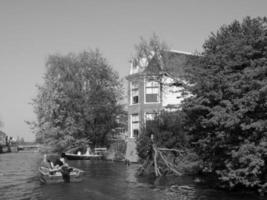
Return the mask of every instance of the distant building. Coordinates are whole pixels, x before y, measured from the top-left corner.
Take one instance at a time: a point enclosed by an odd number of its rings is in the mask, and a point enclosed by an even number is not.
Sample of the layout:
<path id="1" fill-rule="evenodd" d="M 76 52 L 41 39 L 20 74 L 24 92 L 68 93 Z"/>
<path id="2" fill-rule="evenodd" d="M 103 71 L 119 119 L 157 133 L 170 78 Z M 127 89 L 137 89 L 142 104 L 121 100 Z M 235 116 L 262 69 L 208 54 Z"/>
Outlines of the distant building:
<path id="1" fill-rule="evenodd" d="M 142 126 L 144 126 L 147 120 L 152 120 L 162 110 L 173 111 L 178 109 L 181 102 L 185 97 L 182 93 L 182 87 L 177 85 L 178 82 L 182 82 L 183 80 L 179 78 L 184 72 L 184 67 L 192 54 L 178 51 L 166 51 L 159 60 L 155 55 L 148 64 L 145 60 L 138 63 L 131 63 L 130 74 L 125 78 L 128 79 L 128 150 L 125 157 L 131 161 L 137 160 L 136 152 L 134 152 L 135 146 L 135 140 L 141 133 Z M 131 147 L 131 153 L 129 147 L 130 145 Z"/>
<path id="2" fill-rule="evenodd" d="M 6 138 L 7 136 L 4 132 L 0 131 L 0 145 L 6 145 Z"/>

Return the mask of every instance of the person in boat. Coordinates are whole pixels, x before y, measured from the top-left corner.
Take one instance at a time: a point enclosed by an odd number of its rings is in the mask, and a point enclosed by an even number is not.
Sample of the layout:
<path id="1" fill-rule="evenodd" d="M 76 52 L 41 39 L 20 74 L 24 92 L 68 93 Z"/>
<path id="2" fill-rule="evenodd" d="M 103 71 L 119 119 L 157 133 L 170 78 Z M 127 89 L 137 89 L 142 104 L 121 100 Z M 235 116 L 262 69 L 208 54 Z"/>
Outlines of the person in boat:
<path id="1" fill-rule="evenodd" d="M 53 162 L 52 162 L 49 160 L 48 159 L 46 154 L 44 154 L 43 159 L 40 165 L 40 168 L 45 168 L 46 171 L 47 169 L 50 174 L 54 174 L 57 170 L 54 169 Z"/>
<path id="2" fill-rule="evenodd" d="M 87 150 L 85 154 L 83 155 L 87 155 L 87 156 L 92 154 L 91 148 L 89 147 L 87 147 Z"/>
<path id="3" fill-rule="evenodd" d="M 66 162 L 64 156 L 64 154 L 61 154 L 60 158 L 56 160 L 54 164 L 54 168 L 61 172 L 63 180 L 68 183 L 70 182 L 70 172 L 74 170 L 70 167 L 69 166 Z"/>
<path id="4" fill-rule="evenodd" d="M 54 168 L 56 169 L 60 169 L 64 166 L 67 166 L 68 168 L 68 164 L 66 162 L 63 154 L 61 154 L 60 158 L 57 159 L 54 163 Z"/>
<path id="5" fill-rule="evenodd" d="M 40 167 L 43 167 L 48 169 L 52 169 L 54 167 L 50 164 L 52 163 L 47 159 L 47 155 L 45 154 L 44 153 L 43 159 L 41 163 Z"/>

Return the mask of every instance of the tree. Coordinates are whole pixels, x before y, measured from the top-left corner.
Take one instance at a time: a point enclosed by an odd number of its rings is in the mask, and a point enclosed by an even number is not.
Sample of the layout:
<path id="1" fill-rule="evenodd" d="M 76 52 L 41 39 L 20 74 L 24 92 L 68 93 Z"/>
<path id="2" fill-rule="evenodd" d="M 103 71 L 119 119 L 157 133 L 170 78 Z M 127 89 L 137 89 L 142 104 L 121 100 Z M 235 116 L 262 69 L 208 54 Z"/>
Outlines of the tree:
<path id="1" fill-rule="evenodd" d="M 216 34 L 212 33 L 208 40 L 204 44 L 204 52 L 191 60 L 192 66 L 187 68 L 187 79 L 192 83 L 188 89 L 194 95 L 187 100 L 183 107 L 187 117 L 187 129 L 192 137 L 191 141 L 204 162 L 203 169 L 204 171 L 216 174 L 224 187 L 231 188 L 238 186 L 253 187 L 259 188 L 263 190 L 267 188 L 266 180 L 267 166 L 267 48 L 267 18 L 253 18 L 247 17 L 242 22 L 234 21 L 231 25 L 221 27 Z"/>
<path id="2" fill-rule="evenodd" d="M 139 174 L 153 174 L 157 176 L 168 175 L 174 175 L 179 176 L 185 174 L 194 174 L 199 172 L 199 167 L 200 162 L 198 157 L 195 153 L 190 147 L 187 136 L 183 129 L 183 112 L 179 111 L 173 112 L 169 112 L 163 111 L 153 120 L 147 121 L 145 126 L 140 136 L 137 141 L 137 150 L 142 166 L 139 171 Z"/>
<path id="3" fill-rule="evenodd" d="M 156 59 L 159 63 L 164 53 L 165 52 L 169 49 L 168 45 L 165 42 L 161 41 L 159 37 L 155 34 L 153 34 L 151 38 L 148 40 L 147 40 L 142 37 L 140 38 L 140 42 L 136 45 L 135 46 L 135 53 L 132 59 L 134 63 L 135 64 L 139 65 L 141 67 L 145 67 L 154 59 Z"/>
<path id="4" fill-rule="evenodd" d="M 137 148 L 139 157 L 143 159 L 146 159 L 148 151 L 149 152 L 151 152 L 152 145 L 151 141 L 151 137 L 153 137 L 153 141 L 158 147 L 171 148 L 175 148 L 179 149 L 185 147 L 187 143 L 185 134 L 184 134 L 182 126 L 182 116 L 181 118 L 182 113 L 180 111 L 174 112 L 169 112 L 163 111 L 153 120 L 151 120 L 147 121 L 142 134 L 141 135 L 138 139 Z"/>
<path id="5" fill-rule="evenodd" d="M 46 72 L 43 85 L 38 87 L 39 92 L 33 103 L 35 112 L 37 116 L 37 121 L 32 124 L 36 131 L 37 140 L 57 147 L 57 150 L 62 150 L 68 147 L 78 145 L 85 145 L 89 143 L 93 146 L 97 146 L 108 145 L 107 136 L 111 130 L 117 126 L 116 118 L 121 112 L 122 108 L 118 102 L 122 96 L 122 86 L 117 73 L 111 67 L 97 49 L 96 51 L 85 51 L 77 55 L 73 54 L 69 54 L 65 56 L 57 55 L 53 55 L 49 56 L 46 66 Z"/>

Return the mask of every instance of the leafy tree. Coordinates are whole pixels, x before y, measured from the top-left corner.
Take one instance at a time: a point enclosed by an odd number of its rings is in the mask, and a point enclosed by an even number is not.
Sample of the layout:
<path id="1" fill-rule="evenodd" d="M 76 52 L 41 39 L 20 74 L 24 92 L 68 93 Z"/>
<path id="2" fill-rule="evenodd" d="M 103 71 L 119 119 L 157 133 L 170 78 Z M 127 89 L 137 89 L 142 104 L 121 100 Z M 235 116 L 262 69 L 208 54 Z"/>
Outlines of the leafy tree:
<path id="1" fill-rule="evenodd" d="M 165 42 L 161 41 L 159 37 L 155 34 L 154 34 L 148 39 L 150 40 L 147 40 L 142 37 L 141 36 L 140 41 L 139 43 L 135 45 L 135 54 L 133 58 L 132 59 L 134 63 L 140 64 L 145 67 L 148 64 L 154 59 L 156 58 L 159 61 L 164 52 L 168 50 L 169 48 L 167 44 Z"/>
<path id="2" fill-rule="evenodd" d="M 183 125 L 184 115 L 182 111 L 170 112 L 163 111 L 153 120 L 147 121 L 145 126 L 140 136 L 137 140 L 137 150 L 142 166 L 138 171 L 138 175 L 149 174 L 153 174 L 157 176 L 168 175 L 196 174 L 200 171 L 199 166 L 201 162 L 197 154 L 190 147 L 186 133 L 184 132 Z"/>
<path id="3" fill-rule="evenodd" d="M 212 33 L 208 40 L 204 44 L 204 52 L 198 57 L 193 58 L 191 62 L 192 66 L 187 69 L 188 74 L 187 79 L 192 83 L 189 88 L 193 96 L 187 100 L 184 106 L 184 110 L 187 115 L 187 129 L 192 137 L 191 141 L 204 161 L 203 170 L 209 172 L 216 173 L 223 186 L 230 188 L 237 186 L 256 187 L 263 189 L 267 187 L 266 181 L 267 150 L 267 18 L 253 18 L 247 17 L 241 22 L 235 21 L 229 25 L 222 26 L 216 34 Z"/>
<path id="4" fill-rule="evenodd" d="M 117 73 L 111 67 L 97 49 L 96 51 L 85 51 L 77 55 L 73 54 L 69 54 L 65 56 L 57 55 L 53 55 L 49 56 L 46 66 L 46 71 L 43 85 L 38 87 L 39 92 L 33 103 L 35 112 L 37 116 L 37 121 L 31 124 L 35 127 L 37 140 L 57 147 L 57 150 L 62 150 L 70 146 L 91 144 L 93 146 L 108 145 L 107 136 L 111 130 L 117 126 L 116 118 L 121 112 L 122 108 L 118 102 L 122 96 L 122 86 Z"/>
<path id="5" fill-rule="evenodd" d="M 171 148 L 180 149 L 185 147 L 187 143 L 187 139 L 182 127 L 182 114 L 180 111 L 174 112 L 169 112 L 163 111 L 153 120 L 147 121 L 142 133 L 138 139 L 137 145 L 137 149 L 139 157 L 143 159 L 147 157 L 149 152 L 151 152 L 152 144 L 152 137 L 154 143 L 159 147 Z"/>

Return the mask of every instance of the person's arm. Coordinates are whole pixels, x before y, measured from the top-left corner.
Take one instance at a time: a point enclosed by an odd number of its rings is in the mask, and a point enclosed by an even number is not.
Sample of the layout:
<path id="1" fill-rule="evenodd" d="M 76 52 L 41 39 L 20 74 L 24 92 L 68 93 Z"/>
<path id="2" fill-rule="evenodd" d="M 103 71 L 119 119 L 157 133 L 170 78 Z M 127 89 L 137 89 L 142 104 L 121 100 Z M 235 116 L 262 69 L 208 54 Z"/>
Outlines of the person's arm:
<path id="1" fill-rule="evenodd" d="M 53 170 L 55 166 L 54 166 L 53 162 L 50 162 L 51 167 Z"/>

